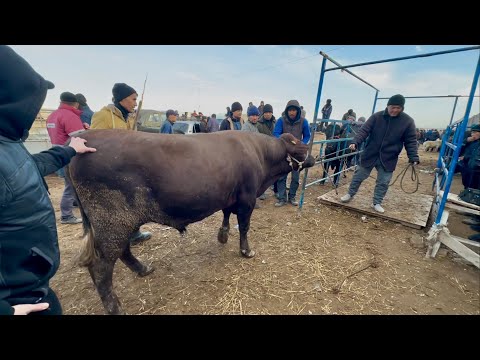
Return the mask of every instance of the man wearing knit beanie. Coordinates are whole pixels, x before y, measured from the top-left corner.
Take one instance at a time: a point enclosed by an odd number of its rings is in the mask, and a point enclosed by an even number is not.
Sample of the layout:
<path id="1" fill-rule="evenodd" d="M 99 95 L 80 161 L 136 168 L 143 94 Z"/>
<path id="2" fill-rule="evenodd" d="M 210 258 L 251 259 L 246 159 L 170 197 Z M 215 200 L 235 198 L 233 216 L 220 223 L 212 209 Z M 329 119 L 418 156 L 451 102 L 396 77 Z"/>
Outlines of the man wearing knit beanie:
<path id="1" fill-rule="evenodd" d="M 91 129 L 116 129 L 133 130 L 135 121 L 134 110 L 137 105 L 138 94 L 135 89 L 124 83 L 115 83 L 112 89 L 113 103 L 104 107 L 99 111 L 94 113 L 92 117 Z M 134 245 L 147 240 L 152 236 L 150 232 L 141 232 L 137 230 L 130 240 L 130 244 Z"/>
<path id="2" fill-rule="evenodd" d="M 258 120 L 260 113 L 258 109 L 255 105 L 250 105 L 247 111 L 248 119 L 243 125 L 241 131 L 257 133 L 259 133 L 258 126 Z M 257 209 L 260 207 L 258 203 L 258 201 L 256 201 L 255 205 L 255 209 Z"/>
<path id="3" fill-rule="evenodd" d="M 241 130 L 243 124 L 243 120 L 241 118 L 242 113 L 243 109 L 241 104 L 238 102 L 234 102 L 231 107 L 231 110 L 227 117 L 223 120 L 220 126 L 220 130 Z"/>
<path id="4" fill-rule="evenodd" d="M 362 182 L 368 178 L 374 166 L 378 171 L 372 206 L 378 213 L 384 213 L 384 209 L 381 205 L 384 198 L 388 190 L 389 184 L 397 164 L 400 152 L 405 147 L 410 164 L 418 164 L 419 160 L 417 143 L 415 122 L 410 116 L 403 112 L 405 103 L 405 99 L 402 95 L 398 94 L 393 96 L 388 100 L 387 108 L 372 115 L 359 130 L 349 147 L 352 151 L 358 149 L 363 142 L 369 137 L 369 140 L 361 156 L 360 164 L 355 172 L 347 194 L 341 197 L 341 201 L 345 203 L 350 201 L 357 192 Z"/>
<path id="5" fill-rule="evenodd" d="M 133 117 L 134 110 L 137 105 L 137 101 L 138 95 L 135 89 L 124 83 L 115 83 L 112 89 L 113 104 L 108 105 L 103 108 L 92 116 L 91 129 L 133 129 L 134 115 Z"/>
<path id="6" fill-rule="evenodd" d="M 265 134 L 269 136 L 273 136 L 273 131 L 275 126 L 276 120 L 273 114 L 273 108 L 271 104 L 265 104 L 263 109 L 263 113 L 259 118 L 257 127 L 259 132 Z M 276 181 L 273 186 L 273 190 L 276 196 L 278 196 L 277 183 Z M 260 196 L 259 199 L 262 200 L 266 199 L 266 192 Z"/>

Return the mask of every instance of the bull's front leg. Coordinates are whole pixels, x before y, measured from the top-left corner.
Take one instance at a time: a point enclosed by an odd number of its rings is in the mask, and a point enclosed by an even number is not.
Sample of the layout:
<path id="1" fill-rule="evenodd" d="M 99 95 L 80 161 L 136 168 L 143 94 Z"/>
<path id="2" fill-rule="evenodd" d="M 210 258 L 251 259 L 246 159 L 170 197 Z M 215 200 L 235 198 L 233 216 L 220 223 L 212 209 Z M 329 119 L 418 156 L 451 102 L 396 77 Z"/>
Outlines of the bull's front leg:
<path id="1" fill-rule="evenodd" d="M 254 206 L 244 206 L 246 207 L 241 206 L 238 211 L 237 218 L 239 226 L 240 236 L 240 254 L 244 257 L 251 258 L 255 256 L 255 251 L 250 249 L 248 242 L 247 235 L 250 225 L 250 221 Z"/>
<path id="2" fill-rule="evenodd" d="M 224 244 L 228 241 L 229 231 L 230 230 L 229 219 L 231 214 L 231 210 L 229 209 L 225 209 L 221 211 L 223 211 L 224 217 L 221 228 L 219 229 L 217 238 L 220 243 Z"/>

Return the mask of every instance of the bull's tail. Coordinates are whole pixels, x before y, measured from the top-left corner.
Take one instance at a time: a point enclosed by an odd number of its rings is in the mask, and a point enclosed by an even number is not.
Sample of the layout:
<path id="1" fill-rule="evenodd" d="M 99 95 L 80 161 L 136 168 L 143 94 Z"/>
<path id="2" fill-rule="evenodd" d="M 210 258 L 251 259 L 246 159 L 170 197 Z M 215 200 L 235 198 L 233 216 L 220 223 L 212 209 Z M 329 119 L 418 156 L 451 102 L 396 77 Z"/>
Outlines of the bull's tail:
<path id="1" fill-rule="evenodd" d="M 81 202 L 79 198 L 75 187 L 70 175 L 69 166 L 65 166 L 65 174 L 67 181 L 71 182 L 75 198 L 78 204 L 79 209 L 82 217 L 83 223 L 83 233 L 84 241 L 82 245 L 80 252 L 75 259 L 75 262 L 80 266 L 89 266 L 97 256 L 95 249 L 94 236 L 94 232 L 88 217 L 84 210 Z"/>

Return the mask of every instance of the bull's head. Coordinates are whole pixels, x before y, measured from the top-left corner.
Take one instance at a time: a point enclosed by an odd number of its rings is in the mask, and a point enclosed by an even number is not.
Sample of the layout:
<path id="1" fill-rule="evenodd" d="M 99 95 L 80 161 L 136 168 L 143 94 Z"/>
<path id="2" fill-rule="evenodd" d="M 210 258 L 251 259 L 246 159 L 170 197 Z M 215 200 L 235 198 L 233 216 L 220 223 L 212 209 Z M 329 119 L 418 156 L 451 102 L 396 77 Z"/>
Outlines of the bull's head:
<path id="1" fill-rule="evenodd" d="M 294 171 L 301 171 L 302 169 L 312 167 L 315 163 L 315 159 L 310 155 L 307 156 L 309 146 L 297 139 L 291 134 L 285 133 L 280 136 L 280 139 L 285 143 L 287 151 L 287 160 Z"/>

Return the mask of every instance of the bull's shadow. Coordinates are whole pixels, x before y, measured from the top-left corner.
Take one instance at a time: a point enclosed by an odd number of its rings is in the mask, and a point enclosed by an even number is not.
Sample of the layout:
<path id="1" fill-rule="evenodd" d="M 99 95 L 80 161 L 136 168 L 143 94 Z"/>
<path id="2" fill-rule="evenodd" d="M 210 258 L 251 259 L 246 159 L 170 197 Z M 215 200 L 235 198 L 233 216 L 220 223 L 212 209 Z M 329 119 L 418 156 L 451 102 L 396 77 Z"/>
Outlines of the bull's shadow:
<path id="1" fill-rule="evenodd" d="M 156 134 L 118 130 L 91 130 L 82 135 L 90 146 L 96 148 L 97 152 L 84 156 L 76 156 L 69 165 L 66 173 L 74 188 L 83 220 L 85 244 L 78 258 L 79 264 L 87 267 L 105 308 L 108 314 L 124 314 L 120 302 L 114 291 L 112 282 L 114 266 L 118 258 L 140 276 L 146 276 L 155 269 L 142 263 L 131 252 L 129 239 L 144 223 L 153 222 L 170 226 L 183 233 L 188 225 L 201 220 L 220 210 L 225 214 L 218 232 L 218 241 L 224 244 L 228 241 L 230 215 L 235 214 L 238 220 L 240 235 L 240 255 L 250 259 L 256 252 L 250 248 L 247 238 L 251 217 L 257 197 L 264 193 L 273 183 L 293 170 L 301 170 L 314 165 L 314 158 L 308 155 L 308 147 L 290 134 L 283 134 L 279 139 L 260 134 L 236 131 L 226 131 L 188 136 Z"/>

